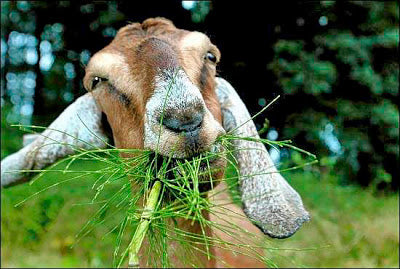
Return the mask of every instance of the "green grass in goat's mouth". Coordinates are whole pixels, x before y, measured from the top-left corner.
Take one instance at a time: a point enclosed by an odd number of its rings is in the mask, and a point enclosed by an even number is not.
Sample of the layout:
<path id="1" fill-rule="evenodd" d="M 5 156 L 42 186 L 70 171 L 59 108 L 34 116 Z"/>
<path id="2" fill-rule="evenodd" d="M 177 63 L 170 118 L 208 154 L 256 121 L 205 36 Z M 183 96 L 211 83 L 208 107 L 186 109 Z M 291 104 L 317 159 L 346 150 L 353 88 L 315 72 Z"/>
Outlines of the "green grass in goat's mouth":
<path id="1" fill-rule="evenodd" d="M 188 159 L 175 159 L 163 156 L 147 150 L 129 149 L 118 149 L 114 148 L 86 150 L 75 148 L 76 153 L 62 160 L 45 170 L 25 171 L 39 173 L 29 184 L 33 184 L 45 174 L 50 173 L 55 176 L 59 173 L 72 175 L 67 179 L 49 186 L 21 201 L 17 206 L 27 200 L 49 189 L 70 181 L 79 180 L 84 180 L 89 177 L 96 178 L 91 187 L 95 192 L 89 204 L 99 204 L 99 208 L 96 213 L 91 216 L 86 224 L 77 235 L 78 240 L 100 226 L 107 221 L 112 221 L 116 224 L 110 232 L 118 231 L 114 252 L 114 267 L 120 267 L 126 261 L 132 242 L 132 237 L 143 219 L 143 210 L 148 202 L 150 193 L 156 181 L 161 183 L 158 197 L 149 219 L 148 232 L 144 235 L 148 240 L 146 262 L 148 266 L 167 267 L 174 266 L 168 254 L 168 248 L 173 241 L 182 251 L 178 252 L 183 256 L 177 257 L 185 264 L 196 266 L 206 266 L 197 262 L 198 253 L 202 253 L 211 258 L 213 255 L 210 250 L 212 246 L 223 249 L 234 247 L 239 248 L 241 253 L 262 261 L 269 266 L 276 266 L 268 257 L 259 255 L 257 250 L 268 251 L 268 247 L 259 243 L 259 238 L 255 235 L 234 224 L 227 223 L 219 224 L 209 221 L 203 213 L 218 214 L 225 206 L 211 204 L 207 196 L 207 191 L 213 188 L 218 182 L 214 181 L 212 175 L 215 169 L 224 168 L 211 165 L 216 159 L 224 159 L 235 172 L 234 178 L 223 178 L 229 182 L 230 190 L 238 188 L 237 169 L 233 155 L 234 151 L 230 145 L 233 140 L 243 140 L 259 142 L 277 147 L 287 147 L 305 154 L 314 159 L 300 166 L 289 169 L 293 169 L 316 162 L 315 156 L 292 145 L 290 141 L 272 141 L 247 137 L 242 137 L 226 134 L 218 139 L 224 150 L 220 151 L 205 152 Z M 180 229 L 176 224 L 176 219 L 184 219 L 192 223 L 198 223 L 202 230 L 201 234 L 188 232 Z M 241 242 L 235 244 L 211 236 L 206 233 L 207 228 L 217 229 Z M 72 169 L 77 161 L 86 162 L 94 162 L 101 164 L 101 168 L 79 171 Z M 117 213 L 122 213 L 122 218 L 116 220 Z M 235 202 L 241 201 L 236 192 Z M 121 153 L 131 156 L 126 158 L 121 157 Z M 163 257 L 155 261 L 150 257 Z M 64 162 L 64 168 L 58 168 Z"/>

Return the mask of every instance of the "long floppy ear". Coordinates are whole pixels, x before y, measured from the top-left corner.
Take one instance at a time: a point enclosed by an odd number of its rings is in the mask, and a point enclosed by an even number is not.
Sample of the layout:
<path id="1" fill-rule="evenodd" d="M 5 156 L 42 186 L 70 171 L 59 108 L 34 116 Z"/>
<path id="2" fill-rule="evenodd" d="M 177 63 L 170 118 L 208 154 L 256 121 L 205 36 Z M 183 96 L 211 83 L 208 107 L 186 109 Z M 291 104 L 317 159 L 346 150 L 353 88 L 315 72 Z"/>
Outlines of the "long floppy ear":
<path id="1" fill-rule="evenodd" d="M 241 192 L 241 196 L 245 213 L 253 222 L 257 226 L 266 234 L 275 238 L 286 238 L 291 236 L 301 227 L 302 223 L 310 219 L 309 213 L 305 210 L 300 196 L 285 180 L 279 173 L 273 163 L 263 143 L 240 140 L 234 140 L 234 155 L 238 162 L 239 170 L 239 181 Z M 254 122 L 252 120 L 248 121 L 251 117 L 246 107 L 234 89 L 228 82 L 221 78 L 216 78 L 217 86 L 216 90 L 222 111 L 223 121 L 223 127 L 227 132 L 232 131 L 238 136 L 259 138 Z"/>
<path id="2" fill-rule="evenodd" d="M 64 110 L 48 128 L 39 135 L 30 143 L 17 152 L 4 158 L 1 162 L 1 186 L 6 187 L 21 183 L 28 180 L 26 172 L 22 172 L 21 170 L 41 169 L 70 154 L 74 153 L 74 149 L 82 149 L 105 148 L 107 145 L 107 137 L 102 128 L 101 123 L 101 112 L 90 92 L 79 98 Z"/>

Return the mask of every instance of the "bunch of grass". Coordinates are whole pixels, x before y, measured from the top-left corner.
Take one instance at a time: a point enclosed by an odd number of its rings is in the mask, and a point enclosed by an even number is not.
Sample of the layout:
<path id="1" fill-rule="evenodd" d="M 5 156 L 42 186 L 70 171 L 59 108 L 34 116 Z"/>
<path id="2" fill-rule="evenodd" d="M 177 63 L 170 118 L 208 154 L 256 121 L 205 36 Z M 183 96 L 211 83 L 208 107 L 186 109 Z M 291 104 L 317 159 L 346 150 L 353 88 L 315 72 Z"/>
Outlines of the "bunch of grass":
<path id="1" fill-rule="evenodd" d="M 275 147 L 288 147 L 312 157 L 312 161 L 288 169 L 297 169 L 303 166 L 315 163 L 315 156 L 292 145 L 290 140 L 280 141 L 271 141 L 267 139 L 237 136 L 227 133 L 219 138 L 217 142 L 224 147 L 224 152 L 207 152 L 190 159 L 178 160 L 167 157 L 163 157 L 151 151 L 135 149 L 118 149 L 110 145 L 109 149 L 100 149 L 86 150 L 75 148 L 76 154 L 69 156 L 53 165 L 49 169 L 24 171 L 39 173 L 29 184 L 32 184 L 46 173 L 71 173 L 68 179 L 49 186 L 21 201 L 18 205 L 44 191 L 74 180 L 83 180 L 87 177 L 97 177 L 91 188 L 95 190 L 91 203 L 101 203 L 100 207 L 77 235 L 78 239 L 76 243 L 83 237 L 108 220 L 112 219 L 119 212 L 123 212 L 122 217 L 111 231 L 119 230 L 114 251 L 114 267 L 121 267 L 128 257 L 130 267 L 138 267 L 140 258 L 145 259 L 146 266 L 163 267 L 174 267 L 168 249 L 174 241 L 174 247 L 181 250 L 175 252 L 182 264 L 191 265 L 197 267 L 206 265 L 199 264 L 196 258 L 196 251 L 213 258 L 211 247 L 226 249 L 234 247 L 238 252 L 262 261 L 269 267 L 277 267 L 274 262 L 260 252 L 268 251 L 269 247 L 261 243 L 257 237 L 241 227 L 231 224 L 217 224 L 207 219 L 204 213 L 219 215 L 223 210 L 224 205 L 215 205 L 210 202 L 206 191 L 202 191 L 201 184 L 210 184 L 212 188 L 216 183 L 212 177 L 214 171 L 210 170 L 209 161 L 214 158 L 226 158 L 234 175 L 223 179 L 229 182 L 229 191 L 235 195 L 233 201 L 241 201 L 238 192 L 238 175 L 237 166 L 233 154 L 237 150 L 244 149 L 233 149 L 230 145 L 233 140 L 243 140 L 259 142 Z M 202 234 L 192 233 L 181 229 L 176 225 L 176 219 L 183 219 L 199 223 L 202 230 Z M 101 169 L 86 171 L 70 169 L 76 161 L 94 161 L 103 164 Z M 237 241 L 234 243 L 210 236 L 206 231 L 210 229 L 219 229 Z M 143 257 L 139 256 L 139 252 L 146 237 L 147 242 Z M 128 243 L 124 239 L 129 227 L 133 235 Z M 111 193 L 106 189 L 113 187 L 113 195 L 109 196 L 101 195 Z M 64 169 L 56 169 L 61 163 L 65 163 Z M 200 169 L 205 163 L 208 169 Z M 152 259 L 159 256 L 162 259 Z M 121 157 L 121 153 L 128 157 Z"/>

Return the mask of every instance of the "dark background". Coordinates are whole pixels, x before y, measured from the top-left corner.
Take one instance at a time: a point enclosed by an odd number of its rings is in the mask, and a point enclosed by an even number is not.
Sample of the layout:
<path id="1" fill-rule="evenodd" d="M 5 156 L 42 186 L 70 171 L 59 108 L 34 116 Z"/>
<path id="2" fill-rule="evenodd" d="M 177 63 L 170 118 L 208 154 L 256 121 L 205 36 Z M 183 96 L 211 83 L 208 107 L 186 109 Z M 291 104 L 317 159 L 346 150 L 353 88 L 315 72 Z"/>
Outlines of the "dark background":
<path id="1" fill-rule="evenodd" d="M 223 54 L 217 72 L 234 86 L 253 115 L 279 94 L 281 98 L 255 120 L 261 135 L 271 140 L 292 139 L 295 145 L 317 155 L 319 163 L 282 174 L 301 195 L 305 205 L 313 217 L 295 236 L 285 241 L 274 242 L 280 247 L 312 251 L 280 251 L 268 253 L 280 266 L 295 267 L 398 267 L 399 227 L 398 209 L 399 147 L 399 6 L 397 1 L 204 1 L 192 3 L 177 1 L 1 1 L 1 159 L 22 147 L 22 132 L 11 124 L 21 124 L 46 126 L 75 99 L 85 93 L 82 83 L 84 68 L 91 56 L 110 42 L 118 29 L 130 22 L 141 22 L 150 17 L 162 16 L 172 20 L 177 27 L 206 33 Z M 87 184 L 83 182 L 48 190 L 20 207 L 13 206 L 31 193 L 38 192 L 60 178 L 54 177 L 31 185 L 24 184 L 8 189 L 2 189 L 2 234 L 2 263 L 7 267 L 39 266 L 60 267 L 107 267 L 111 265 L 116 233 L 111 233 L 105 239 L 99 240 L 108 232 L 106 224 L 89 234 L 72 249 L 76 241 L 75 235 L 94 211 L 90 206 L 73 206 L 77 201 L 90 196 Z M 270 154 L 280 168 L 300 166 L 309 160 L 297 152 L 283 148 L 278 151 L 270 147 Z M 289 257 L 293 262 L 278 259 L 280 255 Z"/>

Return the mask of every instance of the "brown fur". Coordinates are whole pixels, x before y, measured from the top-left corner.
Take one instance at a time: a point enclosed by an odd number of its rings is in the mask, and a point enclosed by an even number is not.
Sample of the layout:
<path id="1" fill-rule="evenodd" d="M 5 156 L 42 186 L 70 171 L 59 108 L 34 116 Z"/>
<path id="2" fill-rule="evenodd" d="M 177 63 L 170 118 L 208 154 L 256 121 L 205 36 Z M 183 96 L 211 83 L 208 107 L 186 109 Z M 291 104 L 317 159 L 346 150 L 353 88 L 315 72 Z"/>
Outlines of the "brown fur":
<path id="1" fill-rule="evenodd" d="M 207 107 L 218 122 L 222 123 L 221 110 L 215 91 L 215 65 L 204 58 L 208 51 L 212 52 L 219 62 L 220 54 L 218 50 L 205 35 L 176 28 L 171 21 L 163 18 L 150 18 L 141 23 L 132 23 L 120 29 L 112 42 L 94 56 L 87 67 L 84 84 L 88 91 L 92 91 L 91 84 L 94 77 L 98 76 L 108 79 L 110 84 L 106 83 L 100 85 L 92 92 L 102 110 L 106 115 L 112 129 L 115 143 L 118 148 L 143 148 L 145 106 L 154 89 L 154 78 L 158 67 L 177 65 L 183 69 L 193 84 L 200 89 Z M 228 264 L 236 267 L 257 266 L 264 266 L 242 255 L 235 255 L 229 250 L 220 250 L 212 248 L 212 253 L 223 259 Z M 195 255 L 200 261 L 202 266 L 211 267 L 223 267 L 227 265 L 216 259 L 207 260 L 207 256 L 199 252 Z M 242 216 L 241 227 L 257 232 L 256 228 L 246 219 L 241 209 L 232 204 L 227 207 Z M 179 220 L 179 227 L 184 230 L 201 234 L 201 229 L 199 223 L 192 224 L 184 220 Z M 221 194 L 215 195 L 211 200 L 232 203 L 226 191 Z M 206 233 L 227 240 L 234 240 L 223 233 L 207 229 Z M 206 217 L 218 223 L 219 219 L 212 216 Z M 170 255 L 175 256 L 172 245 Z M 182 264 L 178 264 L 175 266 L 189 266 Z M 142 253 L 146 253 L 146 248 L 143 248 Z M 222 177 L 223 173 L 219 173 L 218 177 Z M 171 55 L 164 56 L 165 52 Z M 110 88 L 111 83 L 115 89 Z M 145 266 L 145 261 L 140 265 Z M 122 98 L 127 102 L 121 102 Z M 220 188 L 226 185 L 220 184 Z M 235 222 L 234 217 L 230 221 Z"/>

